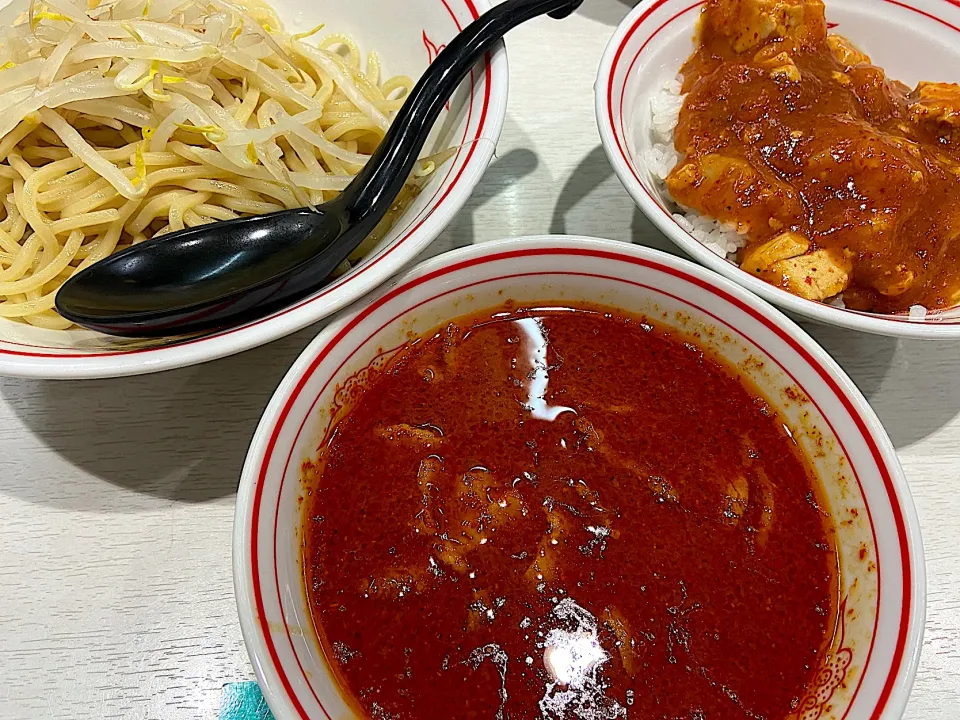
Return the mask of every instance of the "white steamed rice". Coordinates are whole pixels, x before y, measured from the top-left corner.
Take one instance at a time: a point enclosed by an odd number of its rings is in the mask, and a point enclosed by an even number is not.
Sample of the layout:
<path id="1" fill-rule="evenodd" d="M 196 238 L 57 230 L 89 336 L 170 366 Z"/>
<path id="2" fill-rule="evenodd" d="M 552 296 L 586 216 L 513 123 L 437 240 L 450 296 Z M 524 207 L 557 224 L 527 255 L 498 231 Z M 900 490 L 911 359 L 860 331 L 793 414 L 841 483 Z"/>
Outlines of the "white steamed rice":
<path id="1" fill-rule="evenodd" d="M 653 177 L 660 195 L 673 211 L 672 215 L 680 227 L 710 250 L 732 264 L 736 264 L 736 252 L 747 244 L 747 235 L 738 232 L 735 226 L 723 223 L 681 206 L 671 198 L 665 184 L 666 177 L 683 157 L 674 148 L 674 134 L 684 99 L 681 80 L 677 77 L 665 83 L 662 89 L 653 95 L 650 101 L 651 116 L 650 132 L 651 145 L 642 152 L 643 161 Z M 913 321 L 922 322 L 927 318 L 927 309 L 919 304 L 909 308 L 908 318 Z M 841 309 L 845 307 L 841 296 L 829 299 L 827 304 Z"/>

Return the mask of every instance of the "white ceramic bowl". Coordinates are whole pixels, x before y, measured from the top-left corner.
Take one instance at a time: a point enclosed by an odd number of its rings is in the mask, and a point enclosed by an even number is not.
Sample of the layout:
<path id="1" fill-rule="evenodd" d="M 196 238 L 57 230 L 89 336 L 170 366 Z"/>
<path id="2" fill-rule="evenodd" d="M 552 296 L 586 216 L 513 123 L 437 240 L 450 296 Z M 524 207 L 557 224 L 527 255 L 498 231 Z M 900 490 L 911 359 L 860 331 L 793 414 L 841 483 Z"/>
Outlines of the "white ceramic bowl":
<path id="1" fill-rule="evenodd" d="M 355 269 L 311 297 L 257 322 L 201 339 L 165 345 L 126 342 L 83 330 L 51 331 L 0 318 L 0 374 L 55 378 L 85 378 L 141 374 L 199 363 L 255 347 L 291 333 L 320 320 L 372 290 L 406 264 L 438 236 L 464 204 L 490 163 L 504 121 L 508 88 L 508 65 L 502 45 L 466 79 L 437 123 L 423 153 L 427 155 L 449 147 L 458 147 L 455 158 L 448 160 L 382 242 Z M 345 32 L 355 39 L 363 50 L 378 50 L 386 75 L 404 74 L 418 78 L 446 42 L 491 6 L 489 0 L 410 0 L 400 3 L 390 0 L 321 0 L 307 3 L 296 0 L 270 0 L 288 29 L 302 31 L 324 22 L 326 32 Z M 0 22 L 11 22 L 25 5 L 25 0 L 17 0 L 0 10 Z"/>
<path id="2" fill-rule="evenodd" d="M 614 242 L 554 235 L 477 245 L 441 255 L 409 271 L 321 332 L 291 368 L 267 408 L 253 440 L 242 473 L 234 529 L 234 581 L 243 635 L 264 694 L 277 719 L 352 717 L 336 687 L 314 633 L 304 591 L 300 551 L 301 462 L 312 458 L 329 420 L 329 410 L 339 392 L 351 392 L 359 373 L 386 349 L 400 346 L 412 333 L 425 333 L 454 317 L 500 304 L 510 297 L 520 303 L 589 299 L 645 314 L 684 332 L 701 331 L 698 338 L 747 372 L 782 413 L 824 482 L 830 512 L 837 518 L 844 611 L 839 633 L 803 706 L 804 718 L 860 720 L 901 717 L 919 660 L 925 603 L 924 561 L 916 514 L 895 451 L 869 404 L 833 360 L 803 331 L 771 306 L 734 283 L 689 262 L 653 250 Z"/>
<path id="3" fill-rule="evenodd" d="M 846 310 L 799 298 L 749 274 L 709 250 L 677 224 L 669 210 L 669 198 L 643 162 L 643 151 L 651 146 L 650 99 L 673 77 L 694 49 L 693 37 L 702 2 L 695 0 L 656 0 L 637 5 L 617 28 L 603 55 L 595 88 L 597 121 L 604 149 L 618 177 L 643 213 L 671 240 L 693 258 L 793 314 L 834 325 L 882 335 L 922 338 L 960 337 L 960 308 L 930 314 L 922 320 Z M 826 0 L 827 19 L 834 31 L 847 36 L 892 77 L 912 86 L 920 80 L 960 82 L 960 5 L 954 0 Z"/>

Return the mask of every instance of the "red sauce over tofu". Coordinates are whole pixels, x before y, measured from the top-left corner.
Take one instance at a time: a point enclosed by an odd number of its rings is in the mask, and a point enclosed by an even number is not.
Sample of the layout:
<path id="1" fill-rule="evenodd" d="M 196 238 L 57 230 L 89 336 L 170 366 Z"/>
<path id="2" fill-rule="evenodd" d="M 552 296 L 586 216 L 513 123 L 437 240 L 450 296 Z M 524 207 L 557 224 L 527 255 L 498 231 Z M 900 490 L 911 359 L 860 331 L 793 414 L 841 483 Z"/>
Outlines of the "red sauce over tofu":
<path id="1" fill-rule="evenodd" d="M 828 34 L 821 0 L 708 0 L 701 14 L 699 48 L 682 68 L 686 97 L 675 133 L 675 148 L 685 156 L 666 180 L 669 192 L 681 205 L 741 229 L 749 241 L 737 258 L 741 268 L 804 298 L 819 301 L 841 296 L 847 307 L 883 313 L 901 312 L 916 304 L 933 310 L 960 304 L 960 85 L 922 82 L 913 90 L 892 79 L 842 36 Z"/>

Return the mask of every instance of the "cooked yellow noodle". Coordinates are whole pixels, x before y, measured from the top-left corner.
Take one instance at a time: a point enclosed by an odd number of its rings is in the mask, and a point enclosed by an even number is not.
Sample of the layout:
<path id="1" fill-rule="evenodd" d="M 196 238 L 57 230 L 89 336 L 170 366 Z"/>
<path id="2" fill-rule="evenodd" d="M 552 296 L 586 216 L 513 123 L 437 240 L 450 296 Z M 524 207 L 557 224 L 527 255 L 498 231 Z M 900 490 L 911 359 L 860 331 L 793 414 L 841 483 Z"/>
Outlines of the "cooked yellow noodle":
<path id="1" fill-rule="evenodd" d="M 69 277 L 117 250 L 164 233 L 214 222 L 330 200 L 349 183 L 373 152 L 413 84 L 409 77 L 383 78 L 378 54 L 363 55 L 353 39 L 339 34 L 311 40 L 315 32 L 288 35 L 272 9 L 256 0 L 234 5 L 220 0 L 144 0 L 118 3 L 95 0 L 32 0 L 29 11 L 0 37 L 0 127 L 0 317 L 21 320 L 50 330 L 70 327 L 54 310 L 55 292 Z M 411 201 L 422 181 L 422 167 L 401 193 L 400 204 Z M 356 262 L 382 235 L 382 229 L 353 255 Z M 401 205 L 391 211 L 383 227 L 396 220 Z"/>

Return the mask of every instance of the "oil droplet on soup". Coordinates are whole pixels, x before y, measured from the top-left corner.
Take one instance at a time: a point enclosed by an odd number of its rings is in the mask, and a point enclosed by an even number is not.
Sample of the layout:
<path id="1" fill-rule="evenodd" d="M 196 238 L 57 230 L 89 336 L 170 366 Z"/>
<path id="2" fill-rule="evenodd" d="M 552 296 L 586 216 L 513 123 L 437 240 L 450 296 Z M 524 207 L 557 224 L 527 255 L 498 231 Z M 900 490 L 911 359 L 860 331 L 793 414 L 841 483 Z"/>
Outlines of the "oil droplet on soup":
<path id="1" fill-rule="evenodd" d="M 802 697 L 834 629 L 837 607 L 837 558 L 830 521 L 818 502 L 818 481 L 777 413 L 748 379 L 689 339 L 614 309 L 584 305 L 529 309 L 506 306 L 464 317 L 400 349 L 345 412 L 303 474 L 309 488 L 303 546 L 307 594 L 317 633 L 347 701 L 371 718 L 605 718 L 786 718 Z"/>

